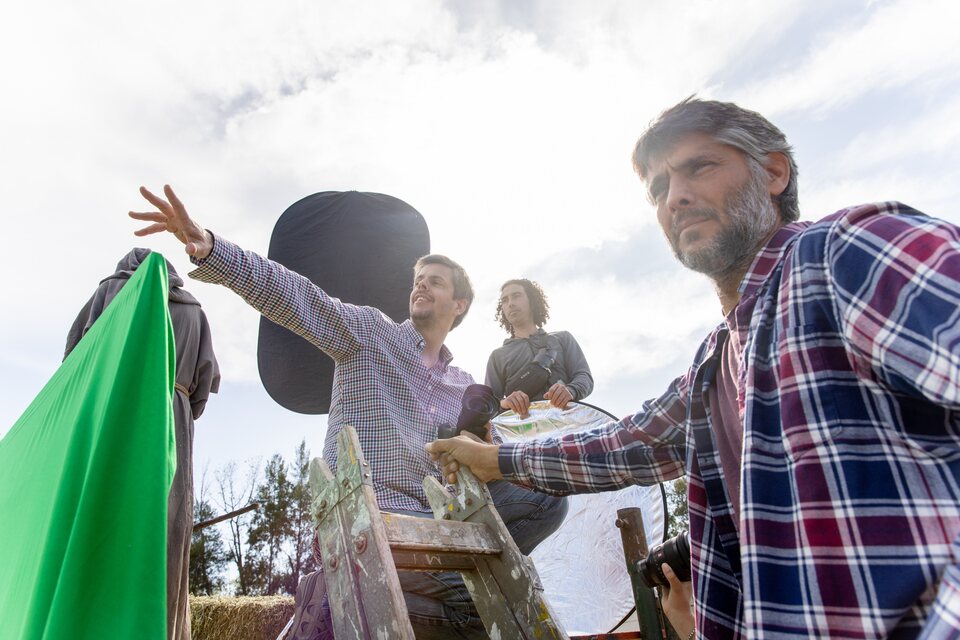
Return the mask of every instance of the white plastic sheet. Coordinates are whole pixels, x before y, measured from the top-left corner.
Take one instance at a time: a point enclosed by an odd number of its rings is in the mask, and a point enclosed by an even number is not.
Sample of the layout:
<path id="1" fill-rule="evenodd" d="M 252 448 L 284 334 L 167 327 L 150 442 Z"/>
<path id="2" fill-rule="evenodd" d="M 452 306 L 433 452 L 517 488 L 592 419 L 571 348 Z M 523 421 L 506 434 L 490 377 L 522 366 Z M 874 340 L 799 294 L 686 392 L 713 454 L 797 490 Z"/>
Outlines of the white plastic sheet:
<path id="1" fill-rule="evenodd" d="M 634 486 L 619 491 L 568 496 L 569 512 L 559 530 L 538 546 L 531 555 L 543 583 L 545 593 L 561 624 L 569 634 L 609 633 L 634 607 L 632 590 L 624 559 L 619 529 L 615 525 L 617 509 L 628 507 L 641 507 L 648 546 L 662 542 L 665 520 L 662 494 L 659 486 L 644 487 Z M 608 415 L 591 407 L 573 404 L 565 411 L 552 407 L 546 401 L 531 404 L 530 416 L 524 420 L 512 412 L 503 413 L 492 421 L 506 441 L 532 439 L 548 434 L 589 429 L 612 421 Z"/>

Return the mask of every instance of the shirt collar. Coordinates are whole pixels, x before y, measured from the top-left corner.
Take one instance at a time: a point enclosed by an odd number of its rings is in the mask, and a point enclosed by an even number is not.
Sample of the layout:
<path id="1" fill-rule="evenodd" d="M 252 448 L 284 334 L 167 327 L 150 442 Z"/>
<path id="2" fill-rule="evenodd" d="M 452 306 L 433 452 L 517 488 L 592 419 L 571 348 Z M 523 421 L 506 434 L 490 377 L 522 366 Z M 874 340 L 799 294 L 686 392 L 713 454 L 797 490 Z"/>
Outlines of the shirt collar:
<path id="1" fill-rule="evenodd" d="M 425 340 L 409 319 L 400 324 L 400 329 L 406 338 L 416 346 L 417 350 L 421 353 L 425 347 Z M 452 353 L 445 344 L 441 346 L 439 354 L 439 362 L 445 370 L 453 358 Z"/>
<path id="2" fill-rule="evenodd" d="M 756 256 L 741 282 L 739 289 L 741 299 L 748 297 L 757 292 L 773 271 L 780 263 L 796 237 L 813 222 L 805 221 L 791 223 L 780 227 Z"/>

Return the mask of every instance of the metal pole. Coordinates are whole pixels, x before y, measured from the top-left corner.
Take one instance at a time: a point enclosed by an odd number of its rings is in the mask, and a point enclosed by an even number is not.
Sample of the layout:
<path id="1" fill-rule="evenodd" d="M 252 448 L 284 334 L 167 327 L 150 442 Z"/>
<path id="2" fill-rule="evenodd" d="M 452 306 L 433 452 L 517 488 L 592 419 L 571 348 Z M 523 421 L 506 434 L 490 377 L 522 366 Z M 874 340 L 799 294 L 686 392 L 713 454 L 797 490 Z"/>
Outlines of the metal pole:
<path id="1" fill-rule="evenodd" d="M 660 603 L 652 589 L 648 588 L 642 580 L 638 571 L 639 562 L 647 557 L 649 551 L 640 508 L 631 507 L 618 510 L 615 524 L 620 529 L 625 559 L 632 586 L 638 619 L 642 636 L 646 640 L 665 640 L 676 635 L 667 633 L 668 626 L 663 618 Z"/>
<path id="2" fill-rule="evenodd" d="M 192 530 L 195 533 L 205 528 L 243 514 L 260 507 L 259 503 L 255 502 L 242 508 L 225 514 L 212 519 L 194 524 Z"/>

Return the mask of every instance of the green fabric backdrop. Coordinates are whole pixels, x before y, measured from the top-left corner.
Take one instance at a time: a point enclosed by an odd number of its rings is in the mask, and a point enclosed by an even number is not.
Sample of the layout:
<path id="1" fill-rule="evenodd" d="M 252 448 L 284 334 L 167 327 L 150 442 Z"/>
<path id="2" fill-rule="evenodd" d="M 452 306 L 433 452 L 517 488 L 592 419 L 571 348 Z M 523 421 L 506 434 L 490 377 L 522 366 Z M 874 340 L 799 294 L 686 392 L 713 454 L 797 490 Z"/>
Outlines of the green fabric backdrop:
<path id="1" fill-rule="evenodd" d="M 165 638 L 167 497 L 176 461 L 171 399 L 175 370 L 174 336 L 167 306 L 167 271 L 163 256 L 153 252 L 125 286 L 0 443 L 0 639 Z"/>

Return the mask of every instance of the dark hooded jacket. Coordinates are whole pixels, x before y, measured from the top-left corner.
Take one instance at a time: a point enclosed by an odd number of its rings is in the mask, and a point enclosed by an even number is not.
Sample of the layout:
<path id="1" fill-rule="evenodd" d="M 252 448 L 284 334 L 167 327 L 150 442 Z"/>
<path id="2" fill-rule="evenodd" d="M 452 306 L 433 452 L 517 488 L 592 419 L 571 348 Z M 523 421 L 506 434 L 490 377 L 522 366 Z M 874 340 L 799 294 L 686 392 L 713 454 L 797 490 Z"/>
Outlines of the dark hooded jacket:
<path id="1" fill-rule="evenodd" d="M 183 288 L 183 281 L 168 260 L 169 307 L 176 344 L 176 391 L 173 402 L 177 455 L 177 466 L 168 501 L 168 639 L 190 639 L 188 597 L 189 553 L 192 536 L 193 514 L 192 450 L 195 420 L 203 413 L 209 395 L 218 391 L 220 378 L 219 367 L 213 350 L 208 322 L 197 299 Z M 150 253 L 149 249 L 135 248 L 120 260 L 114 274 L 102 280 L 98 288 L 80 312 L 68 334 L 64 358 L 67 357 Z"/>

